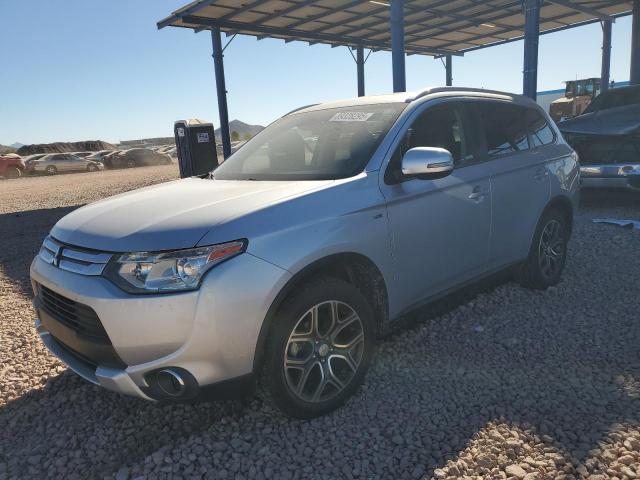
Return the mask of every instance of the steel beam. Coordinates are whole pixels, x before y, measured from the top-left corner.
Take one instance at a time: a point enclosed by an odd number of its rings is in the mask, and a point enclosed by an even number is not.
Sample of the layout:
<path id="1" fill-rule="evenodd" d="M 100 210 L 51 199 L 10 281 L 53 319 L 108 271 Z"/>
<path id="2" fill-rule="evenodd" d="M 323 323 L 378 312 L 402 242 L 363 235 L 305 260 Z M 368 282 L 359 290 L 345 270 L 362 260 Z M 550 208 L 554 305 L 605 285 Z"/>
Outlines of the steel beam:
<path id="1" fill-rule="evenodd" d="M 523 40 L 525 36 L 518 36 L 507 39 L 501 41 L 479 46 L 467 48 L 459 51 L 463 54 L 488 48 L 495 46 L 511 43 Z M 540 32 L 540 36 L 588 25 L 596 23 L 601 21 L 597 20 L 590 20 L 581 22 L 574 24 L 558 27 Z M 630 12 L 623 12 L 623 13 L 612 15 L 616 18 L 620 18 L 624 16 L 630 15 Z M 553 21 L 557 18 L 548 18 L 544 21 Z M 478 37 L 470 39 L 465 39 L 464 42 L 471 40 L 477 39 L 482 37 Z"/>
<path id="2" fill-rule="evenodd" d="M 540 9 L 542 2 L 541 0 L 523 0 L 523 4 L 525 11 L 524 59 L 523 78 L 523 95 L 535 100 L 537 92 L 538 49 L 539 39 Z"/>
<path id="3" fill-rule="evenodd" d="M 226 159 L 231 153 L 231 146 L 229 130 L 227 99 L 227 94 L 225 82 L 223 59 L 223 48 L 221 38 L 220 27 L 213 27 L 211 31 L 214 63 L 220 125 L 221 137 L 223 148 L 223 157 Z"/>
<path id="4" fill-rule="evenodd" d="M 612 21 L 606 20 L 602 22 L 603 35 L 602 52 L 601 75 L 601 92 L 608 90 L 610 79 L 610 65 L 612 41 Z"/>
<path id="5" fill-rule="evenodd" d="M 406 92 L 405 52 L 404 31 L 404 0 L 391 0 L 390 9 L 390 21 L 391 37 L 392 59 L 393 81 L 393 92 Z"/>
<path id="6" fill-rule="evenodd" d="M 446 55 L 445 58 L 446 81 L 446 86 L 452 86 L 453 84 L 452 69 L 452 56 L 450 55 Z"/>
<path id="7" fill-rule="evenodd" d="M 355 48 L 358 44 L 362 43 L 364 47 L 376 50 L 381 50 L 390 48 L 388 42 L 345 36 L 341 34 L 315 33 L 299 30 L 292 30 L 285 27 L 277 27 L 255 24 L 250 24 L 229 20 L 222 20 L 205 17 L 193 16 L 184 16 L 183 21 L 189 24 L 207 28 L 212 27 L 217 27 L 235 31 L 245 35 L 252 35 L 259 36 L 265 34 L 268 36 L 275 35 L 280 35 L 286 38 L 291 38 L 303 41 L 312 41 L 317 40 L 322 43 L 333 44 L 340 46 L 351 46 Z M 461 55 L 455 51 L 426 47 L 413 46 L 410 51 L 427 55 L 439 55 L 444 54 Z"/>
<path id="8" fill-rule="evenodd" d="M 547 0 L 551 3 L 562 6 L 575 11 L 589 15 L 593 16 L 601 20 L 608 21 L 613 21 L 612 17 L 595 9 L 584 5 L 580 5 L 568 0 Z"/>
<path id="9" fill-rule="evenodd" d="M 357 75 L 358 97 L 365 96 L 365 79 L 364 66 L 365 62 L 364 53 L 364 47 L 360 43 L 356 48 L 356 55 Z"/>
<path id="10" fill-rule="evenodd" d="M 630 85 L 636 85 L 640 84 L 640 0 L 634 0 L 633 6 L 633 10 L 631 50 Z"/>

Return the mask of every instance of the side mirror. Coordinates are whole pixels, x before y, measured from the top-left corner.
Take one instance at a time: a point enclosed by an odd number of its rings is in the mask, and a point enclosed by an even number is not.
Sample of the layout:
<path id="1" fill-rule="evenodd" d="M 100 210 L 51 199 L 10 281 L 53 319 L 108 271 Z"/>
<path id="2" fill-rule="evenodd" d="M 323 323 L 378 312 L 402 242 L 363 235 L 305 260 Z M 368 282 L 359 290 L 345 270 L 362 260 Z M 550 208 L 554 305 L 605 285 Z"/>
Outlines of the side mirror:
<path id="1" fill-rule="evenodd" d="M 436 179 L 444 177 L 448 175 L 453 171 L 454 167 L 453 157 L 449 151 L 445 149 L 434 147 L 416 147 L 407 151 L 403 156 L 401 167 L 403 175 L 427 179 Z"/>

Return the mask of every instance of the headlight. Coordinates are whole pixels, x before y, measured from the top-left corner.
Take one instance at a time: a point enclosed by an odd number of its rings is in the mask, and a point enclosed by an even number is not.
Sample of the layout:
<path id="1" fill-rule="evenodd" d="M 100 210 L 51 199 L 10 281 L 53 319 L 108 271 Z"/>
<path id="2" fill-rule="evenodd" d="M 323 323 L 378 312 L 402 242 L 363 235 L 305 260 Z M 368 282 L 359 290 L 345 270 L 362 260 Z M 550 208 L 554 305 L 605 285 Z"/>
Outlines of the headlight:
<path id="1" fill-rule="evenodd" d="M 184 250 L 161 252 L 147 252 L 129 253 L 114 257 L 105 270 L 105 275 L 124 290 L 133 293 L 156 293 L 194 290 L 198 288 L 205 273 L 213 267 L 244 252 L 247 245 L 247 240 L 239 240 L 226 243 Z"/>

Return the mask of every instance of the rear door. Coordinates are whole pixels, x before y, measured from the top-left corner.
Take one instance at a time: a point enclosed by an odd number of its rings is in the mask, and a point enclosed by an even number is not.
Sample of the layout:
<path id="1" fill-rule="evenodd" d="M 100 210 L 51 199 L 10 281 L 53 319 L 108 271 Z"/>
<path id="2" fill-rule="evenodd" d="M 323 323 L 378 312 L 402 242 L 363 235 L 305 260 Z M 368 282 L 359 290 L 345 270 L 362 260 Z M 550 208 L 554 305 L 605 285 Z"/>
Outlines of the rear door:
<path id="1" fill-rule="evenodd" d="M 545 147 L 556 138 L 550 129 L 544 130 L 540 122 L 547 123 L 537 109 L 497 100 L 483 100 L 470 103 L 471 114 L 475 116 L 475 121 L 480 128 L 484 154 L 491 171 L 492 209 L 492 236 L 489 257 L 490 267 L 498 267 L 524 259 L 528 253 L 532 237 L 539 218 L 550 198 L 550 179 L 549 164 L 553 159 L 553 154 Z M 538 131 L 536 138 L 533 138 L 533 131 Z"/>

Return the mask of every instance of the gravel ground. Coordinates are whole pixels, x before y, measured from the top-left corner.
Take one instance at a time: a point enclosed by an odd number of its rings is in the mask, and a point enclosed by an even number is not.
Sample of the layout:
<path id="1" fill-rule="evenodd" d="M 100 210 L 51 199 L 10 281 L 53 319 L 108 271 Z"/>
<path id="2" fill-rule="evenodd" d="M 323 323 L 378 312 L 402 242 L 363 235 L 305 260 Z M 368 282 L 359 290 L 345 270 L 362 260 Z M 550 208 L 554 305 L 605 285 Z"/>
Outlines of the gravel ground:
<path id="1" fill-rule="evenodd" d="M 546 292 L 529 292 L 508 281 L 455 301 L 453 308 L 439 315 L 422 314 L 423 320 L 383 341 L 363 388 L 345 407 L 331 415 L 310 421 L 286 419 L 256 398 L 244 401 L 162 406 L 124 397 L 89 385 L 67 370 L 41 346 L 33 330 L 27 267 L 47 232 L 57 219 L 79 205 L 118 192 L 177 177 L 177 167 L 171 166 L 0 182 L 0 421 L 0 478 L 115 478 L 340 479 L 344 478 L 401 479 L 624 479 L 640 478 L 640 324 L 638 316 L 640 281 L 640 232 L 590 222 L 594 216 L 640 219 L 640 199 L 626 196 L 585 195 L 570 247 L 570 256 L 562 283 Z"/>

